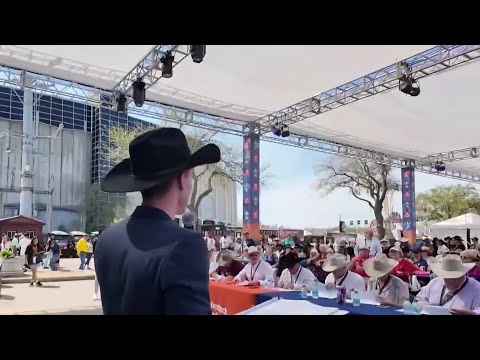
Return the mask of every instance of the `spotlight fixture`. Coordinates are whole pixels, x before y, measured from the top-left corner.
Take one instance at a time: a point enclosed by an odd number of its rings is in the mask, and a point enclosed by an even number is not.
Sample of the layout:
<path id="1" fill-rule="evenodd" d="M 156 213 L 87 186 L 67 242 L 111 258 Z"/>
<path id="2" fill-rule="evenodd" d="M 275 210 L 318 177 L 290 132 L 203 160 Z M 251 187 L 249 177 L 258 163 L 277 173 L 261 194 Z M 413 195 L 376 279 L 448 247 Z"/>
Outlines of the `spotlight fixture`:
<path id="1" fill-rule="evenodd" d="M 437 172 L 441 172 L 445 171 L 446 168 L 442 161 L 439 162 L 437 161 L 434 167 L 434 168 Z"/>
<path id="2" fill-rule="evenodd" d="M 139 78 L 132 84 L 133 90 L 133 98 L 134 102 L 137 107 L 142 107 L 144 103 L 145 99 L 145 84 L 141 78 Z"/>
<path id="3" fill-rule="evenodd" d="M 121 93 L 117 96 L 116 100 L 117 104 L 117 112 L 124 113 L 126 110 L 126 103 L 127 99 L 125 95 Z"/>
<path id="4" fill-rule="evenodd" d="M 402 75 L 402 76 L 399 80 L 399 90 L 406 94 L 414 97 L 419 95 L 420 93 L 420 88 L 419 84 L 412 76 Z"/>
<path id="5" fill-rule="evenodd" d="M 279 127 L 278 123 L 272 127 L 272 133 L 276 136 L 280 136 L 282 131 L 282 129 L 283 128 Z"/>
<path id="6" fill-rule="evenodd" d="M 201 63 L 203 60 L 206 53 L 206 45 L 191 45 L 191 56 L 194 63 Z"/>
<path id="7" fill-rule="evenodd" d="M 285 125 L 282 127 L 281 136 L 282 137 L 289 137 L 290 135 L 289 127 Z"/>
<path id="8" fill-rule="evenodd" d="M 174 55 L 169 51 L 167 51 L 164 56 L 160 60 L 163 66 L 162 67 L 162 77 L 167 78 L 171 78 L 173 74 L 173 67 Z"/>

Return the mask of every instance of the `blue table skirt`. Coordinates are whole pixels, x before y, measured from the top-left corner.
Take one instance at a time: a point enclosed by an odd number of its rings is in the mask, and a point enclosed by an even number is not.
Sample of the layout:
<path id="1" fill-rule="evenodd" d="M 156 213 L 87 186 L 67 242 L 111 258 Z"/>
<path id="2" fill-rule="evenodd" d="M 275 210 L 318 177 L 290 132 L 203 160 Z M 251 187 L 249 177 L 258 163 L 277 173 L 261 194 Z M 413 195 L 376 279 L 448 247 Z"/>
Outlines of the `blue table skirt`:
<path id="1" fill-rule="evenodd" d="M 399 308 L 391 307 L 381 307 L 372 305 L 362 304 L 359 306 L 354 306 L 351 304 L 338 305 L 335 299 L 328 299 L 324 298 L 314 299 L 311 296 L 306 299 L 302 299 L 299 291 L 291 291 L 287 292 L 277 291 L 277 292 L 258 294 L 257 297 L 257 305 L 273 298 L 277 297 L 289 300 L 307 300 L 317 305 L 328 307 L 335 307 L 349 312 L 349 315 L 403 315 L 403 312 L 395 311 Z"/>

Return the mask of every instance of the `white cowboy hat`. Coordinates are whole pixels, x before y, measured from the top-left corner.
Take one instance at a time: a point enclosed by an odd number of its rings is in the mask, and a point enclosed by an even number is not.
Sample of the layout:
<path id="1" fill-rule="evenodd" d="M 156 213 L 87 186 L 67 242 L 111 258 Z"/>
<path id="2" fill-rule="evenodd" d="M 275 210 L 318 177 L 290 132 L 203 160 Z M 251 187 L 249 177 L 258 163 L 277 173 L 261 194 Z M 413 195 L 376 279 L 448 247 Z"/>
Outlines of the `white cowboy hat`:
<path id="1" fill-rule="evenodd" d="M 322 267 L 323 270 L 327 272 L 331 272 L 338 269 L 347 267 L 349 264 L 344 255 L 337 253 L 335 253 L 330 256 L 324 263 Z"/>
<path id="2" fill-rule="evenodd" d="M 249 247 L 248 248 L 248 254 L 257 253 L 259 253 L 259 249 L 255 246 L 251 246 Z"/>
<path id="3" fill-rule="evenodd" d="M 319 247 L 319 252 L 322 253 L 326 253 L 329 249 L 328 245 L 324 244 L 320 244 Z"/>
<path id="4" fill-rule="evenodd" d="M 368 246 L 364 245 L 360 245 L 359 247 L 359 251 L 362 250 L 370 250 Z"/>
<path id="5" fill-rule="evenodd" d="M 391 272 L 394 267 L 399 263 L 394 260 L 389 258 L 384 254 L 383 254 L 376 258 L 371 258 L 364 261 L 363 267 L 365 272 L 369 277 L 374 278 L 379 278 Z"/>
<path id="6" fill-rule="evenodd" d="M 434 274 L 441 278 L 448 279 L 454 279 L 459 278 L 466 274 L 469 270 L 475 266 L 475 263 L 462 263 L 461 259 L 458 255 L 454 255 L 450 254 L 445 256 L 440 263 L 434 263 L 430 264 L 431 270 Z"/>
<path id="7" fill-rule="evenodd" d="M 218 253 L 216 259 L 216 263 L 220 266 L 226 266 L 224 265 L 228 262 L 226 261 L 234 260 L 237 256 L 238 255 L 234 252 L 230 250 L 223 250 Z"/>
<path id="8" fill-rule="evenodd" d="M 403 239 L 402 237 L 400 241 L 403 242 L 408 242 L 409 240 L 407 238 L 403 237 Z"/>
<path id="9" fill-rule="evenodd" d="M 402 249 L 400 248 L 401 247 L 396 245 L 392 247 L 388 250 L 391 251 L 395 251 L 401 253 L 403 253 Z"/>

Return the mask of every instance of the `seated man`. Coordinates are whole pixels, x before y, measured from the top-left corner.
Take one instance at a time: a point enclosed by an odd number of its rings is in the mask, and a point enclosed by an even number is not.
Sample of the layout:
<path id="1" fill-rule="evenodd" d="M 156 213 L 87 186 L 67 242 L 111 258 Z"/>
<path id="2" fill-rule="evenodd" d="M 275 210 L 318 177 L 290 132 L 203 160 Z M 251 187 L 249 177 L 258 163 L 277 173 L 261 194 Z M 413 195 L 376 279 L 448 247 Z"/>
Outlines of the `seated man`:
<path id="1" fill-rule="evenodd" d="M 283 259 L 285 268 L 282 272 L 279 280 L 276 286 L 285 289 L 300 290 L 305 286 L 309 292 L 312 290 L 315 284 L 316 277 L 310 270 L 301 266 L 300 263 L 302 260 L 296 252 L 291 252 L 284 256 Z"/>
<path id="2" fill-rule="evenodd" d="M 444 257 L 440 263 L 431 263 L 431 271 L 438 276 L 429 282 L 429 284 L 422 288 L 416 297 L 421 304 L 440 306 L 449 309 L 452 314 L 457 315 L 480 315 L 480 282 L 467 277 L 467 272 L 475 265 L 472 263 L 463 263 L 458 255 L 451 254 Z"/>
<path id="3" fill-rule="evenodd" d="M 461 259 L 463 263 L 471 263 L 475 264 L 475 266 L 467 272 L 467 276 L 474 279 L 478 281 L 480 281 L 480 255 L 478 250 L 470 249 L 461 252 L 460 255 Z"/>
<path id="4" fill-rule="evenodd" d="M 249 261 L 249 263 L 234 277 L 234 281 L 237 282 L 247 281 L 249 286 L 262 286 L 266 287 L 269 283 L 273 285 L 274 281 L 273 276 L 273 269 L 268 263 L 261 259 L 260 253 L 259 249 L 255 246 L 250 246 L 247 250 Z"/>
<path id="5" fill-rule="evenodd" d="M 336 253 L 334 254 L 325 261 L 323 265 L 323 270 L 330 273 L 326 278 L 325 283 L 326 289 L 334 289 L 338 286 L 344 286 L 347 291 L 347 297 L 351 299 L 351 290 L 364 291 L 365 289 L 365 281 L 361 276 L 354 272 L 348 270 L 349 263 L 346 259 L 344 255 Z"/>
<path id="6" fill-rule="evenodd" d="M 237 274 L 244 268 L 243 264 L 235 259 L 237 256 L 235 252 L 230 250 L 225 250 L 218 253 L 216 260 L 218 267 L 214 273 L 224 276 L 226 281 L 232 281 Z"/>

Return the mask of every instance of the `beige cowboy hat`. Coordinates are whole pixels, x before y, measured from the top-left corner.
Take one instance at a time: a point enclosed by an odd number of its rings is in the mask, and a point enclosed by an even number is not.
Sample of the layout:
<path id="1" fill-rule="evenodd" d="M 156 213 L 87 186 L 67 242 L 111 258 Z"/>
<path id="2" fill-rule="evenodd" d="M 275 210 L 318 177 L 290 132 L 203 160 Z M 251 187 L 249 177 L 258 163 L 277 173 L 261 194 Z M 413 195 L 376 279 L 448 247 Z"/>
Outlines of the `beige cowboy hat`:
<path id="1" fill-rule="evenodd" d="M 457 255 L 453 255 L 451 254 L 444 257 L 441 262 L 435 263 L 430 263 L 431 270 L 434 274 L 441 278 L 448 279 L 454 279 L 459 278 L 466 274 L 469 270 L 475 266 L 475 263 L 462 263 L 461 258 Z"/>
<path id="2" fill-rule="evenodd" d="M 463 251 L 460 253 L 461 258 L 466 258 L 474 262 L 479 261 L 480 261 L 480 254 L 478 250 L 472 249 L 468 249 Z"/>
<path id="3" fill-rule="evenodd" d="M 391 272 L 394 267 L 399 263 L 394 260 L 389 258 L 384 254 L 383 254 L 376 258 L 371 258 L 364 261 L 363 267 L 365 272 L 369 277 L 374 278 L 379 278 Z"/>
<path id="4" fill-rule="evenodd" d="M 370 250 L 368 246 L 364 245 L 360 245 L 359 247 L 359 251 L 362 250 Z"/>
<path id="5" fill-rule="evenodd" d="M 388 250 L 391 251 L 393 251 L 398 252 L 402 254 L 403 254 L 403 250 L 400 248 L 401 247 L 396 245 L 392 247 Z"/>
<path id="6" fill-rule="evenodd" d="M 250 246 L 247 251 L 249 255 L 253 253 L 257 253 L 257 254 L 259 253 L 259 249 L 255 246 Z"/>
<path id="7" fill-rule="evenodd" d="M 228 250 L 223 250 L 217 254 L 216 261 L 216 263 L 220 266 L 224 266 L 228 261 L 233 260 L 238 256 L 234 251 Z"/>
<path id="8" fill-rule="evenodd" d="M 327 272 L 331 272 L 338 269 L 347 267 L 349 264 L 344 255 L 337 253 L 335 253 L 330 256 L 324 263 L 322 267 L 323 270 Z"/>
<path id="9" fill-rule="evenodd" d="M 400 241 L 404 243 L 409 241 L 407 238 L 403 237 L 403 239 L 402 237 Z"/>
<path id="10" fill-rule="evenodd" d="M 322 253 L 326 253 L 330 248 L 329 249 L 328 245 L 324 244 L 320 244 L 319 247 L 319 252 Z"/>

